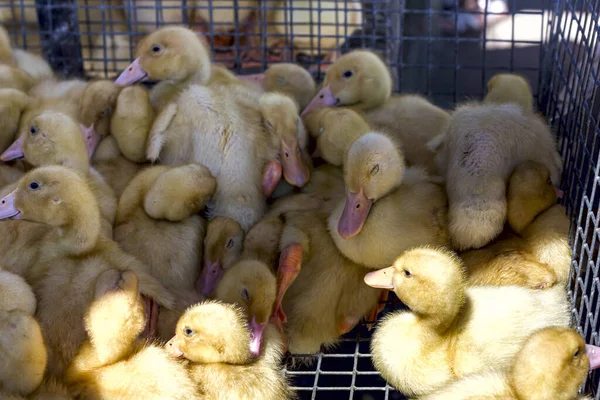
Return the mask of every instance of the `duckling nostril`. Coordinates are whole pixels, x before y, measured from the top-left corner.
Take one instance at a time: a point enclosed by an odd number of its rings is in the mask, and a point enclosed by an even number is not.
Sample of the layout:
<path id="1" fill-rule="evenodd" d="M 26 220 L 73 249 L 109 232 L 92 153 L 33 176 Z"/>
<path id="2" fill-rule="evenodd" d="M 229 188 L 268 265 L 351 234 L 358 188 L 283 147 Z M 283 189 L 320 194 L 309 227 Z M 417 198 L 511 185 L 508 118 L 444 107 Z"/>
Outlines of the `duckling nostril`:
<path id="1" fill-rule="evenodd" d="M 355 208 L 358 209 L 360 208 L 360 204 L 357 204 Z"/>

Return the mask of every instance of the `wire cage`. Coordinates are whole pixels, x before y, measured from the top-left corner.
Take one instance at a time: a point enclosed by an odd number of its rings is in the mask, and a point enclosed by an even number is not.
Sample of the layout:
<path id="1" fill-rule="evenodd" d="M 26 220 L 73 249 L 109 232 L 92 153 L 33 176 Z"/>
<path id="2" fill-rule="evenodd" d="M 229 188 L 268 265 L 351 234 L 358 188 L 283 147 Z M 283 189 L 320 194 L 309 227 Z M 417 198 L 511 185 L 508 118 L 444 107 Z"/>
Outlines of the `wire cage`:
<path id="1" fill-rule="evenodd" d="M 355 48 L 376 49 L 392 69 L 396 91 L 422 93 L 442 107 L 450 108 L 463 100 L 483 98 L 488 78 L 499 72 L 516 72 L 526 77 L 532 85 L 540 112 L 544 113 L 554 129 L 564 161 L 563 184 L 565 195 L 563 202 L 572 221 L 569 237 L 573 254 L 569 293 L 572 303 L 572 323 L 592 345 L 600 345 L 599 301 L 600 185 L 600 102 L 596 97 L 599 81 L 600 41 L 600 0 L 202 0 L 3 0 L 0 4 L 0 22 L 8 29 L 15 44 L 27 50 L 43 54 L 59 75 L 112 78 L 130 63 L 140 37 L 160 26 L 172 24 L 189 26 L 205 36 L 211 47 L 213 59 L 239 73 L 255 72 L 278 62 L 296 62 L 308 68 L 318 81 L 337 55 Z M 364 322 L 343 338 L 338 346 L 315 355 L 293 355 L 288 357 L 284 370 L 301 399 L 404 399 L 402 395 L 389 386 L 371 365 L 369 343 L 370 333 Z M 583 390 L 600 400 L 600 373 L 589 375 Z M 402 307 L 398 300 L 387 303 L 385 313 Z"/>

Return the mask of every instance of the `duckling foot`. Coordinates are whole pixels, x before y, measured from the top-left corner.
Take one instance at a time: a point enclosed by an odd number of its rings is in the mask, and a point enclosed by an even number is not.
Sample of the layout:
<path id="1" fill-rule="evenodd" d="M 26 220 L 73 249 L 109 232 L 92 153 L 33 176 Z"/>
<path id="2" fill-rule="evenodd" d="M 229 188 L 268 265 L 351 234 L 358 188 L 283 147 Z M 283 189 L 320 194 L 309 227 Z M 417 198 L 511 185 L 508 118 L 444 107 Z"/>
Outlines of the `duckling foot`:
<path id="1" fill-rule="evenodd" d="M 263 182 L 262 187 L 263 193 L 266 197 L 270 197 L 274 191 L 282 177 L 282 166 L 280 162 L 276 160 L 271 160 L 265 167 L 263 173 Z"/>
<path id="2" fill-rule="evenodd" d="M 144 329 L 140 335 L 140 337 L 152 340 L 157 337 L 157 327 L 159 311 L 158 304 L 151 297 L 142 296 L 145 304 L 145 309 L 146 325 Z"/>
<path id="3" fill-rule="evenodd" d="M 378 315 L 385 307 L 389 295 L 389 291 L 384 289 L 380 293 L 377 303 L 373 308 L 366 313 L 364 317 L 366 324 L 367 329 L 370 331 L 376 323 Z"/>
<path id="4" fill-rule="evenodd" d="M 300 273 L 302 260 L 302 246 L 298 243 L 292 243 L 284 249 L 281 255 L 277 273 L 278 289 L 277 296 L 274 308 L 274 315 L 279 318 L 282 324 L 287 322 L 287 317 L 282 307 L 282 301 L 286 292 Z"/>

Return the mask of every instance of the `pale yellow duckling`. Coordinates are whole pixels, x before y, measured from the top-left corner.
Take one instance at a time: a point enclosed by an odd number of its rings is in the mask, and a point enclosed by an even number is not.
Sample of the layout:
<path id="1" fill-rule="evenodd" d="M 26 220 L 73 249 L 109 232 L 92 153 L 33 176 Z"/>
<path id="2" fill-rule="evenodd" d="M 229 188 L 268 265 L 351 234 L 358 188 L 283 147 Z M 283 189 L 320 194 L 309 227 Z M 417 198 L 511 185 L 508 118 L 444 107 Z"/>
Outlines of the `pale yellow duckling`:
<path id="1" fill-rule="evenodd" d="M 403 153 L 388 136 L 375 132 L 370 132 L 359 137 L 348 150 L 344 163 L 344 176 L 346 188 L 346 199 L 339 201 L 329 217 L 329 227 L 331 235 L 339 250 L 351 260 L 369 268 L 380 268 L 392 264 L 398 256 L 410 248 L 427 244 L 441 246 L 449 245 L 446 223 L 447 201 L 443 188 L 432 182 L 425 171 L 417 167 L 405 168 Z"/>
<path id="2" fill-rule="evenodd" d="M 528 113 L 532 113 L 534 100 L 530 84 L 524 77 L 516 74 L 504 74 L 495 74 L 487 83 L 487 90 L 488 92 L 483 101 L 484 103 L 493 104 L 515 103 L 521 106 L 524 111 Z"/>
<path id="3" fill-rule="evenodd" d="M 18 131 L 21 116 L 30 102 L 30 98 L 23 92 L 16 89 L 0 89 L 0 120 L 2 120 L 3 127 L 0 136 L 0 152 L 4 152 L 13 142 Z"/>
<path id="4" fill-rule="evenodd" d="M 122 251 L 116 243 L 102 236 L 100 211 L 95 197 L 85 178 L 73 170 L 59 166 L 50 166 L 35 169 L 26 174 L 19 182 L 15 191 L 0 200 L 0 218 L 18 218 L 46 226 L 45 235 L 34 243 L 40 253 L 38 261 L 22 274 L 32 286 L 38 300 L 36 316 L 42 328 L 49 351 L 49 376 L 61 376 L 85 338 L 85 331 L 82 323 L 85 310 L 90 301 L 95 278 L 108 269 L 133 270 L 139 276 L 141 291 L 158 302 L 161 306 L 174 307 L 175 297 L 149 274 L 149 268 L 134 257 Z"/>
<path id="5" fill-rule="evenodd" d="M 569 221 L 564 212 L 552 218 L 558 225 L 562 222 L 562 228 L 553 229 L 544 224 L 538 227 L 537 218 L 547 219 L 554 213 L 553 209 L 556 204 L 557 196 L 548 171 L 543 165 L 529 160 L 515 168 L 509 180 L 507 192 L 507 219 L 510 230 L 506 229 L 498 239 L 482 249 L 468 251 L 460 255 L 467 268 L 468 274 L 468 284 L 473 285 L 517 285 L 536 289 L 545 289 L 557 283 L 566 285 L 570 266 L 571 252 L 567 244 Z M 552 249 L 553 257 L 551 264 L 546 264 L 535 257 L 534 249 L 539 249 L 543 246 Z M 562 244 L 559 237 L 562 232 Z M 548 210 L 548 217 L 544 217 Z"/>
<path id="6" fill-rule="evenodd" d="M 92 189 L 100 207 L 102 219 L 102 233 L 108 238 L 112 238 L 112 231 L 117 208 L 117 199 L 113 191 L 104 180 L 101 175 L 90 166 L 88 151 L 79 125 L 67 115 L 53 112 L 45 112 L 32 119 L 28 134 L 23 137 L 23 154 L 28 163 L 36 167 L 54 165 L 60 165 L 68 167 L 87 175 L 89 184 Z"/>
<path id="7" fill-rule="evenodd" d="M 337 166 L 342 166 L 344 159 L 349 148 L 356 139 L 371 130 L 365 119 L 359 113 L 348 108 L 339 108 L 321 107 L 305 115 L 303 119 L 309 132 L 312 137 L 316 138 L 317 144 L 318 155 L 330 164 Z"/>
<path id="8" fill-rule="evenodd" d="M 454 247 L 460 250 L 479 248 L 487 244 L 501 232 L 505 223 L 507 210 L 505 193 L 507 180 L 515 167 L 525 161 L 530 160 L 543 164 L 550 172 L 551 181 L 555 185 L 559 186 L 562 161 L 547 123 L 538 115 L 525 113 L 522 107 L 516 104 L 492 104 L 470 103 L 458 107 L 454 112 L 447 133 L 444 146 L 446 165 L 446 187 L 449 203 L 449 229 Z"/>
<path id="9" fill-rule="evenodd" d="M 18 68 L 26 73 L 35 81 L 39 81 L 45 79 L 49 79 L 53 77 L 53 71 L 47 62 L 41 57 L 23 50 L 12 47 L 8 33 L 4 27 L 0 25 L 0 63 Z M 25 8 L 21 8 L 20 11 L 24 11 L 26 15 L 31 8 L 27 6 Z M 30 6 L 34 6 L 32 2 Z M 4 12 L 0 11 L 0 15 Z"/>
<path id="10" fill-rule="evenodd" d="M 392 77 L 387 67 L 376 53 L 365 50 L 356 50 L 342 56 L 328 69 L 322 88 L 304 110 L 303 115 L 316 108 L 324 106 L 345 106 L 361 112 L 373 129 L 383 130 L 387 132 L 403 145 L 408 165 L 423 165 L 432 173 L 438 173 L 435 161 L 435 153 L 426 145 L 430 140 L 444 132 L 450 121 L 450 114 L 428 102 L 425 98 L 417 95 L 406 95 L 392 96 Z"/>
<path id="11" fill-rule="evenodd" d="M 509 368 L 504 370 L 500 369 L 469 375 L 430 395 L 420 398 L 425 400 L 461 399 L 466 400 L 488 399 L 493 400 L 542 400 L 546 399 L 565 400 L 587 400 L 589 397 L 578 394 L 579 389 L 585 381 L 588 371 L 598 367 L 597 361 L 600 348 L 588 345 L 576 331 L 563 327 L 547 327 L 532 334 L 525 342 L 522 348 L 516 355 Z"/>
<path id="12" fill-rule="evenodd" d="M 469 374 L 483 371 L 491 366 L 502 369 L 508 367 L 530 334 L 541 328 L 549 326 L 567 326 L 569 322 L 569 310 L 565 289 L 559 286 L 543 291 L 532 290 L 515 286 L 467 288 L 464 267 L 455 253 L 428 247 L 411 249 L 398 258 L 392 267 L 369 273 L 365 277 L 366 284 L 374 287 L 392 289 L 409 310 L 397 312 L 389 315 L 381 321 L 372 338 L 371 351 L 374 364 L 388 382 L 407 395 L 423 395 L 439 389 L 457 379 Z"/>
<path id="13" fill-rule="evenodd" d="M 257 359 L 250 350 L 251 332 L 243 311 L 236 306 L 217 302 L 204 302 L 189 308 L 178 322 L 175 336 L 165 346 L 173 356 L 185 358 L 189 361 L 188 370 L 192 379 L 207 398 L 226 398 L 248 400 L 259 398 L 273 400 L 287 399 L 293 397 L 285 377 L 280 370 L 280 365 L 283 354 L 283 344 L 280 335 L 275 327 L 268 325 L 265 329 L 263 337 L 263 351 Z"/>
<path id="14" fill-rule="evenodd" d="M 316 88 L 315 82 L 311 74 L 305 69 L 297 65 L 290 63 L 278 63 L 270 66 L 264 73 L 258 74 L 238 76 L 238 78 L 244 81 L 252 82 L 267 92 L 275 92 L 287 95 L 293 98 L 298 104 L 301 110 L 307 106 L 315 94 Z"/>
<path id="15" fill-rule="evenodd" d="M 94 399 L 132 399 L 136 398 L 153 399 L 197 399 L 202 398 L 196 384 L 191 380 L 184 364 L 174 359 L 161 347 L 138 339 L 146 323 L 144 305 L 138 290 L 139 281 L 135 273 L 128 271 L 123 272 L 112 269 L 106 271 L 96 279 L 92 295 L 94 299 L 87 311 L 84 320 L 85 328 L 89 337 L 82 345 L 65 374 L 64 378 L 71 392 L 76 393 L 79 398 Z"/>
<path id="16" fill-rule="evenodd" d="M 178 319 L 188 306 L 202 300 L 196 291 L 194 286 L 199 274 L 199 266 L 202 260 L 202 246 L 206 229 L 206 224 L 202 217 L 196 214 L 203 209 L 215 190 L 216 182 L 207 169 L 200 165 L 188 165 L 179 167 L 159 166 L 149 167 L 138 174 L 130 183 L 121 196 L 115 222 L 114 235 L 115 240 L 123 250 L 137 257 L 150 267 L 150 273 L 178 297 L 177 309 L 171 311 L 164 308 L 159 309 L 157 330 L 159 338 L 167 340 L 172 336 Z"/>
<path id="17" fill-rule="evenodd" d="M 92 127 L 102 137 L 107 137 L 110 133 L 110 124 L 115 105 L 120 92 L 121 88 L 108 80 L 98 80 L 89 83 L 83 92 L 80 101 L 80 109 L 79 122 L 86 127 Z"/>

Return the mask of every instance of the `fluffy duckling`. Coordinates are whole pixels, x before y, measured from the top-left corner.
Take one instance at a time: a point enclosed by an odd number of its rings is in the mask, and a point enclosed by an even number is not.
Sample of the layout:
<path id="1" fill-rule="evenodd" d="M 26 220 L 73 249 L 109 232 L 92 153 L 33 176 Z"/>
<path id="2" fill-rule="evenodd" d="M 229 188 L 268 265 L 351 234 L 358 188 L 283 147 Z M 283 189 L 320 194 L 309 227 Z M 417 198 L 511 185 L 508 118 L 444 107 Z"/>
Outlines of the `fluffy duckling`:
<path id="1" fill-rule="evenodd" d="M 86 127 L 92 127 L 102 137 L 107 137 L 110 133 L 110 126 L 111 118 L 115 104 L 119 95 L 121 88 L 108 80 L 98 80 L 89 83 L 86 87 L 81 96 L 80 105 L 81 112 L 79 118 L 80 123 Z"/>
<path id="2" fill-rule="evenodd" d="M 161 305 L 172 309 L 175 303 L 175 297 L 149 274 L 149 268 L 134 257 L 123 252 L 116 243 L 100 235 L 101 219 L 97 201 L 85 178 L 73 170 L 59 166 L 50 166 L 35 169 L 26 174 L 19 182 L 15 191 L 0 200 L 0 218 L 22 219 L 47 226 L 46 235 L 35 244 L 39 249 L 40 254 L 37 262 L 22 274 L 33 287 L 38 301 L 36 316 L 44 332 L 49 350 L 49 376 L 60 376 L 75 355 L 78 348 L 85 338 L 85 331 L 82 322 L 85 309 L 89 303 L 95 279 L 107 269 L 134 270 L 140 279 L 141 292 L 155 300 Z"/>
<path id="3" fill-rule="evenodd" d="M 370 127 L 364 118 L 358 113 L 348 108 L 341 108 L 321 107 L 305 115 L 303 119 L 309 132 L 312 137 L 316 138 L 317 144 L 318 155 L 330 164 L 337 166 L 342 166 L 346 154 L 349 148 L 355 140 L 362 135 L 370 131 Z"/>
<path id="4" fill-rule="evenodd" d="M 8 33 L 4 27 L 0 25 L 0 64 L 3 64 L 15 67 L 25 72 L 35 81 L 39 81 L 45 79 L 49 79 L 53 78 L 53 71 L 47 62 L 41 57 L 17 48 L 12 47 Z"/>
<path id="5" fill-rule="evenodd" d="M 449 229 L 454 247 L 460 250 L 479 248 L 487 244 L 501 232 L 505 221 L 507 212 L 505 191 L 508 178 L 515 167 L 527 160 L 539 162 L 549 169 L 552 183 L 559 186 L 562 162 L 548 125 L 540 116 L 525 113 L 519 104 L 484 104 L 472 103 L 460 106 L 454 111 L 444 144 L 445 158 L 447 167 L 446 172 L 447 191 L 449 203 Z"/>
<path id="6" fill-rule="evenodd" d="M 242 80 L 254 83 L 267 92 L 275 92 L 287 95 L 294 99 L 302 111 L 309 103 L 315 94 L 316 88 L 315 82 L 311 74 L 305 69 L 295 64 L 289 63 L 272 64 L 264 73 L 239 76 L 238 78 Z"/>
<path id="7" fill-rule="evenodd" d="M 65 380 L 70 390 L 81 398 L 94 399 L 116 398 L 125 399 L 143 398 L 148 399 L 197 399 L 201 398 L 196 384 L 191 380 L 184 364 L 174 359 L 161 347 L 141 341 L 138 338 L 146 323 L 144 304 L 139 294 L 138 287 L 139 281 L 135 273 L 130 271 L 122 272 L 113 269 L 105 271 L 96 280 L 93 295 L 94 299 L 86 313 L 84 320 L 85 328 L 89 337 L 83 344 L 65 374 Z"/>
<path id="8" fill-rule="evenodd" d="M 215 302 L 204 302 L 189 308 L 178 322 L 175 336 L 165 346 L 173 356 L 185 358 L 189 361 L 188 368 L 191 377 L 199 386 L 201 392 L 208 398 L 231 398 L 247 400 L 260 398 L 278 400 L 293 397 L 285 378 L 279 369 L 283 353 L 283 345 L 280 335 L 274 327 L 268 325 L 264 332 L 262 353 L 258 358 L 254 357 L 248 345 L 251 340 L 251 333 L 243 311 L 236 306 Z"/>
<path id="9" fill-rule="evenodd" d="M 515 168 L 509 180 L 507 192 L 507 220 L 512 232 L 505 230 L 498 240 L 481 249 L 468 251 L 460 255 L 468 270 L 468 284 L 473 285 L 517 285 L 537 289 L 544 289 L 556 284 L 559 276 L 561 280 L 557 283 L 566 284 L 570 267 L 571 252 L 567 244 L 569 222 L 564 212 L 555 219 L 557 224 L 563 223 L 562 229 L 549 229 L 545 223 L 540 230 L 534 222 L 556 204 L 557 197 L 555 188 L 550 179 L 550 174 L 546 167 L 533 161 L 528 161 Z M 553 245 L 546 244 L 546 248 L 552 248 L 555 254 L 562 250 L 563 254 L 554 257 L 550 265 L 543 263 L 536 259 L 530 248 L 537 249 L 549 240 Z M 528 227 L 532 227 L 532 233 L 527 232 L 523 237 L 515 233 L 522 234 Z M 555 237 L 563 233 L 562 243 Z M 536 237 L 531 237 L 533 232 Z M 550 215 L 555 211 L 550 211 Z"/>
<path id="10" fill-rule="evenodd" d="M 324 106 L 346 106 L 363 113 L 372 128 L 388 132 L 404 146 L 406 160 L 409 165 L 423 165 L 432 173 L 438 173 L 435 161 L 435 153 L 426 145 L 430 140 L 444 132 L 450 121 L 450 114 L 428 102 L 425 98 L 415 95 L 392 96 L 392 78 L 387 66 L 375 53 L 365 50 L 356 50 L 344 55 L 328 69 L 322 88 L 304 110 L 303 115 L 316 108 Z"/>
<path id="11" fill-rule="evenodd" d="M 145 165 L 135 163 L 124 157 L 121 151 L 115 136 L 111 135 L 102 140 L 96 149 L 92 158 L 92 164 L 94 169 L 100 174 L 107 184 L 114 192 L 116 197 L 119 199 L 129 183 Z"/>
<path id="12" fill-rule="evenodd" d="M 514 74 L 496 74 L 487 82 L 487 90 L 488 92 L 483 101 L 484 103 L 491 104 L 518 103 L 526 113 L 533 113 L 533 96 L 531 88 L 528 81 L 520 75 Z"/>
<path id="13" fill-rule="evenodd" d="M 531 334 L 514 358 L 509 368 L 505 370 L 495 370 L 466 376 L 454 382 L 445 388 L 420 399 L 425 400 L 459 399 L 470 400 L 482 399 L 523 400 L 553 399 L 560 400 L 584 400 L 590 398 L 579 395 L 578 391 L 584 382 L 590 367 L 598 367 L 588 357 L 592 351 L 600 352 L 600 347 L 586 345 L 582 337 L 574 330 L 562 327 L 547 327 Z"/>
<path id="14" fill-rule="evenodd" d="M 117 200 L 113 191 L 98 172 L 90 167 L 89 154 L 79 125 L 67 115 L 59 113 L 45 112 L 32 119 L 28 134 L 23 137 L 23 154 L 28 163 L 34 166 L 62 165 L 71 168 L 88 176 L 89 182 L 100 207 L 102 219 L 102 233 L 108 238 L 112 238 L 112 232 L 117 206 Z"/>
<path id="15" fill-rule="evenodd" d="M 445 250 L 424 247 L 409 250 L 397 259 L 393 266 L 370 273 L 365 276 L 365 283 L 373 287 L 392 289 L 409 310 L 392 313 L 382 320 L 372 338 L 371 349 L 374 364 L 386 380 L 407 395 L 423 395 L 434 391 L 465 375 L 483 371 L 491 365 L 501 369 L 509 366 L 513 358 L 531 333 L 548 326 L 567 326 L 569 322 L 568 304 L 564 288 L 556 287 L 542 292 L 514 286 L 466 288 L 464 267 L 456 255 Z"/>
<path id="16" fill-rule="evenodd" d="M 344 163 L 344 177 L 346 188 L 346 198 L 340 201 L 329 217 L 329 226 L 331 235 L 339 250 L 351 260 L 370 268 L 380 268 L 393 263 L 397 256 L 410 248 L 426 244 L 444 246 L 449 243 L 446 224 L 447 201 L 443 188 L 429 181 L 428 175 L 420 168 L 405 168 L 403 154 L 390 138 L 377 132 L 370 132 L 359 137 L 348 150 Z"/>
<path id="17" fill-rule="evenodd" d="M 205 220 L 196 213 L 202 210 L 215 190 L 216 182 L 207 169 L 200 165 L 188 165 L 179 167 L 159 166 L 149 167 L 138 174 L 127 187 L 120 199 L 115 223 L 114 234 L 115 240 L 124 251 L 137 257 L 149 266 L 153 276 L 161 281 L 168 289 L 177 294 L 178 306 L 176 310 L 159 309 L 158 326 L 158 337 L 167 340 L 172 337 L 178 319 L 187 306 L 202 300 L 195 290 L 195 283 L 198 278 L 198 267 L 202 259 L 202 245 L 206 228 Z"/>
<path id="18" fill-rule="evenodd" d="M 23 92 L 15 89 L 0 89 L 0 120 L 2 120 L 3 126 L 2 132 L 0 135 L 0 152 L 4 152 L 13 142 L 18 131 L 20 119 L 22 114 L 30 102 L 30 98 Z"/>

